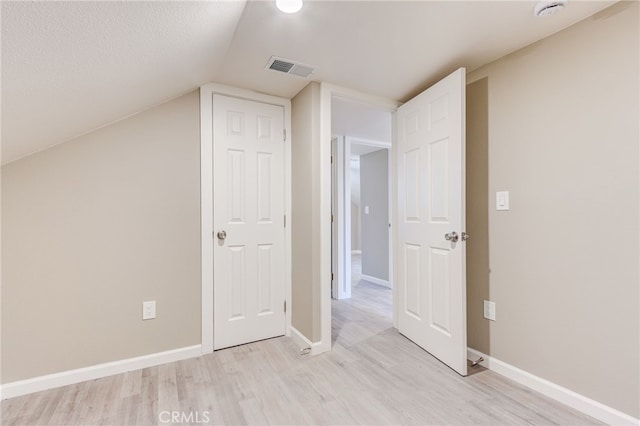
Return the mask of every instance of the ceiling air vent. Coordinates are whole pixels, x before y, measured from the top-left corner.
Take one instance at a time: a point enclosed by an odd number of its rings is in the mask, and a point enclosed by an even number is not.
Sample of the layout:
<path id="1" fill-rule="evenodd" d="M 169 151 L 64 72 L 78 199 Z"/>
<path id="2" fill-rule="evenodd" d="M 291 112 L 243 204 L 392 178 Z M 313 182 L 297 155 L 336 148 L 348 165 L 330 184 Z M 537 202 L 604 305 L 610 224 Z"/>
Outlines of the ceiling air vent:
<path id="1" fill-rule="evenodd" d="M 304 78 L 308 78 L 313 72 L 314 68 L 311 66 L 272 56 L 267 64 L 266 68 L 270 70 L 276 71 L 296 76 Z"/>

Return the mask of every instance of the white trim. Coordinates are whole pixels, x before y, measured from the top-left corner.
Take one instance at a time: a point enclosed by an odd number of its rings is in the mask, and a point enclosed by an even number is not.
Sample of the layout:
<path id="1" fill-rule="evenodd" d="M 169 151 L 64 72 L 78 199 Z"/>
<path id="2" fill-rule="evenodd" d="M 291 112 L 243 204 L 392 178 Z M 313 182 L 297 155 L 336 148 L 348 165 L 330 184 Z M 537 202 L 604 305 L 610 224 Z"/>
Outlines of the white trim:
<path id="1" fill-rule="evenodd" d="M 391 289 L 392 287 L 391 283 L 387 280 L 385 280 L 375 277 L 364 274 L 361 274 L 361 279 L 378 285 L 384 286 Z"/>
<path id="2" fill-rule="evenodd" d="M 351 225 L 349 220 L 351 213 L 350 173 L 349 154 L 349 145 L 345 136 L 336 136 L 332 141 L 332 151 L 334 151 L 333 174 L 333 191 L 334 200 L 333 211 L 334 219 L 332 223 L 333 241 L 332 256 L 334 256 L 334 280 L 333 284 L 335 289 L 333 297 L 337 299 L 344 299 L 351 298 L 351 259 L 344 255 L 351 250 Z"/>
<path id="3" fill-rule="evenodd" d="M 342 260 L 339 264 L 342 269 L 338 271 L 341 276 L 341 291 L 343 298 L 351 298 L 352 294 L 351 288 L 352 264 L 350 255 L 346 255 L 351 251 L 351 169 L 350 161 L 351 155 L 351 146 L 348 137 L 343 136 L 342 147 L 338 154 L 339 160 L 338 164 L 341 169 L 340 178 L 338 182 L 339 188 L 339 194 L 342 198 L 342 207 L 338 212 L 338 223 L 342 230 L 342 243 L 338 248 L 337 257 Z"/>
<path id="4" fill-rule="evenodd" d="M 344 252 L 348 243 L 350 248 L 350 231 L 344 219 L 346 209 L 350 209 L 350 203 L 346 203 L 347 196 L 345 192 L 345 158 L 344 154 L 345 144 L 345 140 L 344 136 L 334 136 L 332 140 L 332 214 L 334 217 L 332 223 L 332 271 L 333 275 L 332 288 L 332 297 L 336 299 L 345 299 L 351 297 L 350 286 L 350 258 L 347 262 L 346 256 L 341 256 Z"/>
<path id="5" fill-rule="evenodd" d="M 200 356 L 202 351 L 201 344 L 187 347 L 116 361 L 104 363 L 82 368 L 60 372 L 4 384 L 0 388 L 0 399 L 6 399 L 68 385 L 101 378 L 132 371 Z"/>
<path id="6" fill-rule="evenodd" d="M 291 206 L 291 100 L 229 86 L 211 83 L 200 87 L 201 162 L 201 231 L 202 323 L 201 331 L 202 335 L 202 354 L 210 353 L 214 351 L 213 336 L 213 247 L 214 242 L 213 235 L 213 100 L 213 93 L 280 106 L 284 108 L 285 148 L 285 214 L 288 219 L 285 231 L 285 292 L 287 309 L 285 315 L 285 334 L 289 335 L 292 305 L 291 300 Z"/>
<path id="7" fill-rule="evenodd" d="M 202 354 L 213 352 L 213 261 L 213 171 L 212 167 L 213 151 L 212 141 L 213 137 L 213 116 L 212 91 L 203 85 L 200 89 L 200 112 L 201 148 L 200 153 L 201 165 L 200 169 L 201 173 L 201 277 L 202 318 L 201 333 Z"/>
<path id="8" fill-rule="evenodd" d="M 341 153 L 343 170 L 342 180 L 338 184 L 341 186 L 344 203 L 344 209 L 339 212 L 338 221 L 343 223 L 345 237 L 344 244 L 338 248 L 337 256 L 343 259 L 343 263 L 344 267 L 342 271 L 343 283 L 343 291 L 346 298 L 351 298 L 352 290 L 352 263 L 350 254 L 352 245 L 351 246 L 352 232 L 351 183 L 352 179 L 351 174 L 351 138 L 347 136 L 344 137 L 343 149 Z"/>
<path id="9" fill-rule="evenodd" d="M 320 206 L 319 210 L 320 218 L 319 261 L 320 287 L 320 343 L 317 354 L 331 349 L 331 290 L 330 273 L 331 265 L 331 229 L 330 216 L 331 208 L 331 165 L 329 160 L 331 153 L 331 101 L 333 96 L 363 103 L 370 106 L 375 106 L 383 110 L 394 112 L 400 104 L 390 99 L 367 94 L 354 90 L 327 83 L 320 83 L 320 162 L 319 168 L 320 196 Z"/>
<path id="10" fill-rule="evenodd" d="M 485 360 L 479 364 L 487 368 L 516 382 L 592 417 L 596 419 L 611 425 L 640 425 L 640 420 L 613 408 L 568 389 L 497 359 L 482 353 L 472 348 L 467 348 L 468 359 L 476 359 L 480 356 Z"/>
<path id="11" fill-rule="evenodd" d="M 396 159 L 397 153 L 397 149 L 392 146 L 388 155 L 389 163 L 388 171 L 389 175 L 389 221 L 390 225 L 389 234 L 389 267 L 388 276 L 392 284 L 392 310 L 393 327 L 397 329 L 397 324 L 399 300 L 396 282 L 395 261 L 397 242 L 397 225 L 395 216 L 397 211 L 397 200 L 396 189 L 398 188 L 397 181 L 397 164 Z M 394 112 L 391 117 L 392 121 L 392 142 L 397 141 L 396 128 L 396 113 Z"/>
<path id="12" fill-rule="evenodd" d="M 354 143 L 360 145 L 364 145 L 369 146 L 378 147 L 382 149 L 391 149 L 392 145 L 392 142 L 388 142 L 376 140 L 367 139 L 356 137 L 347 136 L 348 142 L 352 144 Z M 390 115 L 393 112 L 389 111 Z"/>
<path id="13" fill-rule="evenodd" d="M 302 349 L 310 349 L 309 354 L 313 355 L 323 352 L 319 350 L 322 343 L 319 342 L 311 342 L 309 339 L 293 326 L 289 328 L 290 332 L 290 336 L 296 345 Z"/>
<path id="14" fill-rule="evenodd" d="M 339 268 L 338 263 L 338 252 L 339 240 L 338 221 L 332 218 L 331 228 L 332 236 L 332 256 L 331 260 L 332 268 L 332 280 L 331 284 L 332 286 L 331 295 L 332 299 L 340 299 L 339 288 L 340 288 L 339 281 L 340 275 L 338 272 Z M 338 155 L 337 151 L 339 136 L 334 136 L 331 141 L 332 175 L 332 197 L 331 201 L 332 205 L 332 217 L 337 214 L 338 191 L 339 185 L 338 183 L 339 179 L 339 168 L 337 167 Z"/>

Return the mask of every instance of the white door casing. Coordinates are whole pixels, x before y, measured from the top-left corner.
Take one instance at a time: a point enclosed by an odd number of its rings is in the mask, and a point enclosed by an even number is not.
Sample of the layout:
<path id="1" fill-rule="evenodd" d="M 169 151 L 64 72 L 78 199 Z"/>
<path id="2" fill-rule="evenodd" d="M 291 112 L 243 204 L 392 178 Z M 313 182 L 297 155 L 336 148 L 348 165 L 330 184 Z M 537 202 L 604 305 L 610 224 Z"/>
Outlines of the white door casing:
<path id="1" fill-rule="evenodd" d="M 465 69 L 461 68 L 400 107 L 397 113 L 397 213 L 397 260 L 398 329 L 404 335 L 462 375 L 467 375 L 466 318 L 466 252 L 462 236 L 465 229 Z M 455 242 L 447 241 L 445 234 L 457 233 L 459 240 Z"/>
<path id="2" fill-rule="evenodd" d="M 349 223 L 347 214 L 350 210 L 350 195 L 347 196 L 347 187 L 348 161 L 344 151 L 348 148 L 343 135 L 332 138 L 332 152 L 331 156 L 332 172 L 332 284 L 332 298 L 337 299 L 351 298 L 351 263 Z"/>
<path id="3" fill-rule="evenodd" d="M 268 104 L 216 94 L 213 94 L 213 170 L 214 294 L 214 350 L 285 334 L 285 189 L 284 110 L 282 106 Z"/>
<path id="4" fill-rule="evenodd" d="M 337 162 L 338 156 L 338 136 L 331 139 L 331 156 L 332 180 L 331 211 L 331 226 L 332 230 L 331 249 L 331 297 L 334 299 L 339 299 L 339 276 L 338 257 L 340 252 L 339 247 L 338 222 L 336 219 L 338 216 L 338 191 L 339 187 Z"/>

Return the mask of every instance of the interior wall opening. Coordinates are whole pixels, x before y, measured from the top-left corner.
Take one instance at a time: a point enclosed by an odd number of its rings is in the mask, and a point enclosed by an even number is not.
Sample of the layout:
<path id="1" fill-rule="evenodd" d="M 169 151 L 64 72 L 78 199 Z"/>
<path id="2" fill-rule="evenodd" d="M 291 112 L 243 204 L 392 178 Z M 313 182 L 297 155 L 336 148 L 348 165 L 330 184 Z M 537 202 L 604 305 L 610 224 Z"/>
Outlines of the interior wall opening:
<path id="1" fill-rule="evenodd" d="M 334 344 L 343 338 L 353 340 L 353 328 L 359 328 L 358 336 L 364 337 L 393 326 L 393 294 L 391 214 L 391 169 L 392 113 L 358 102 L 332 97 L 332 317 L 332 340 Z"/>

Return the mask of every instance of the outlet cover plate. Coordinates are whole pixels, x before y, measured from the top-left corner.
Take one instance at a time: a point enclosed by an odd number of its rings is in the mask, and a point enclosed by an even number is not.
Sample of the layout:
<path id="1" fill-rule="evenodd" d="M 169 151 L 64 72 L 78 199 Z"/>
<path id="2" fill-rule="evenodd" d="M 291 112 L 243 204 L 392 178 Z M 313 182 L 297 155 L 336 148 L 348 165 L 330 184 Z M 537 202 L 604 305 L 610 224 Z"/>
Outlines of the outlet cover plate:
<path id="1" fill-rule="evenodd" d="M 143 301 L 143 305 L 142 318 L 144 320 L 155 319 L 156 317 L 156 302 L 154 301 Z"/>
<path id="2" fill-rule="evenodd" d="M 495 302 L 484 300 L 484 318 L 487 319 L 494 321 L 496 320 L 495 311 L 496 311 L 495 306 Z"/>

